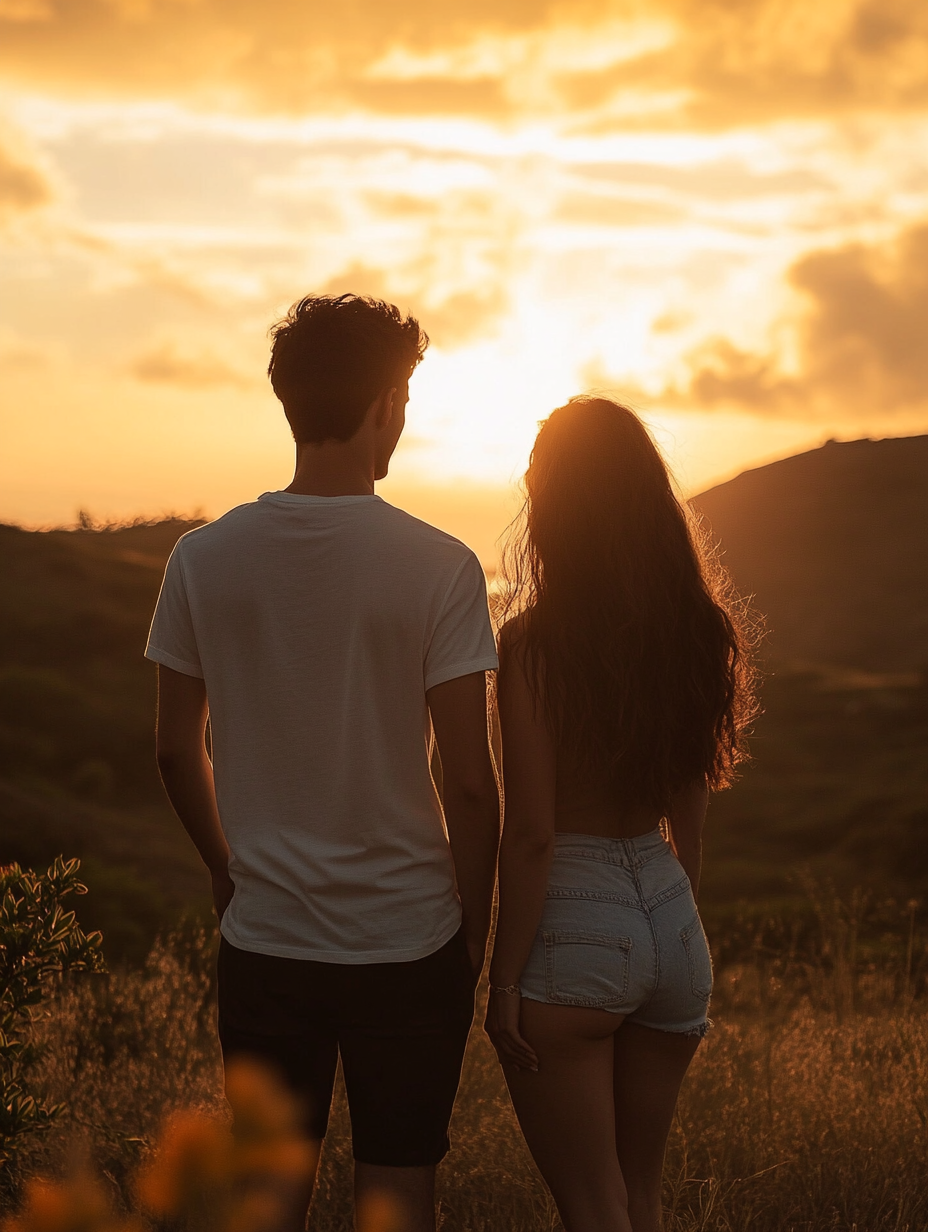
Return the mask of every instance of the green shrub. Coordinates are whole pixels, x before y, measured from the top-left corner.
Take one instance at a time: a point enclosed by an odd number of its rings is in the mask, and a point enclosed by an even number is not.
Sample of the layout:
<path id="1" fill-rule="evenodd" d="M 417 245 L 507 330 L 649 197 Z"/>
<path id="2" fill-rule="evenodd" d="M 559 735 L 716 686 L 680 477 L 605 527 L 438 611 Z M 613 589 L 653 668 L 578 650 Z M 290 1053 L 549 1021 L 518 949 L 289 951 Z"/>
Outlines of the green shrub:
<path id="1" fill-rule="evenodd" d="M 63 903 L 65 896 L 86 894 L 86 887 L 78 880 L 79 860 L 65 861 L 60 855 L 44 875 L 13 864 L 0 868 L 0 1169 L 8 1169 L 25 1137 L 47 1130 L 62 1110 L 63 1104 L 48 1104 L 29 1089 L 31 1075 L 40 1054 L 31 1037 L 32 1019 L 53 991 L 60 973 L 77 970 L 104 971 L 100 932 L 85 934 Z"/>

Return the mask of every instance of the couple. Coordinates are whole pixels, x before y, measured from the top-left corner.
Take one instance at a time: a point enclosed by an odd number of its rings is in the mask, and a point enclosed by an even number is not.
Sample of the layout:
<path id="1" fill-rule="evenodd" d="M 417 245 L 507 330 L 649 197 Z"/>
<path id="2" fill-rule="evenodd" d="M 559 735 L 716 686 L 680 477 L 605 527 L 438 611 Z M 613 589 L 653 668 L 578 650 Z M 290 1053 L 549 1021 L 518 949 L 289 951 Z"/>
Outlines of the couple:
<path id="1" fill-rule="evenodd" d="M 726 784 L 740 751 L 747 691 L 738 638 L 651 439 L 632 412 L 603 398 L 574 399 L 545 420 L 531 454 L 524 532 L 509 554 L 509 614 L 495 647 L 482 568 L 468 547 L 375 496 L 403 429 L 409 379 L 428 343 L 417 322 L 380 300 L 345 296 L 304 298 L 274 330 L 269 374 L 297 442 L 294 481 L 182 537 L 168 564 L 146 654 L 159 664 L 158 761 L 172 803 L 209 870 L 221 934 L 218 968 L 219 1033 L 225 1060 L 244 1052 L 272 1063 L 301 1098 L 310 1140 L 322 1146 L 338 1057 L 342 1062 L 352 1121 L 357 1232 L 432 1232 L 435 1167 L 448 1150 L 448 1128 L 488 939 L 498 858 L 499 906 L 487 1020 L 525 1137 L 569 1232 L 658 1232 L 662 1159 L 679 1088 L 706 1026 L 712 966 L 694 901 L 708 789 Z M 500 797 L 488 740 L 486 673 L 497 668 L 506 812 L 500 846 Z M 312 1181 L 295 1197 L 289 1229 L 303 1229 Z M 430 771 L 438 748 L 440 799 Z"/>

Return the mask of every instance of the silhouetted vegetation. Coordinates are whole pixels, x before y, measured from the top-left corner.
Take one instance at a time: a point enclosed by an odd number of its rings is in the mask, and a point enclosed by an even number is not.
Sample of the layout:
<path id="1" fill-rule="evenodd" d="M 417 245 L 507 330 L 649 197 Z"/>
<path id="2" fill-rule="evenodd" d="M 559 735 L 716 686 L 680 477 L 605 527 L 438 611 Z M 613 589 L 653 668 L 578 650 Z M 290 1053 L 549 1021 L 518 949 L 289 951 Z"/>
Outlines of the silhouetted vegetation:
<path id="1" fill-rule="evenodd" d="M 0 1191 L 22 1143 L 31 1136 L 46 1133 L 65 1110 L 65 1104 L 45 1102 L 33 1089 L 32 1078 L 42 1058 L 42 1047 L 35 1042 L 33 1030 L 44 1006 L 56 992 L 55 980 L 72 971 L 103 971 L 100 933 L 85 934 L 63 901 L 70 896 L 86 894 L 86 888 L 78 878 L 79 861 L 57 858 L 44 875 L 12 865 L 0 868 Z"/>
<path id="2" fill-rule="evenodd" d="M 928 1069 L 928 960 L 925 929 L 910 912 L 850 895 L 840 900 L 816 890 L 805 906 L 811 929 L 798 942 L 793 919 L 770 917 L 746 937 L 745 958 L 721 957 L 713 1014 L 715 1024 L 686 1081 L 671 1139 L 664 1191 L 668 1232 L 826 1232 L 857 1227 L 872 1232 L 914 1232 L 928 1223 L 928 1165 L 924 1154 L 925 1086 Z M 62 987 L 53 1013 L 42 1020 L 36 1037 L 46 1046 L 39 1077 L 50 1100 L 68 1098 L 70 1109 L 48 1136 L 32 1142 L 21 1156 L 20 1177 L 66 1175 L 72 1144 L 79 1140 L 97 1174 L 106 1178 L 106 1203 L 127 1212 L 138 1209 L 134 1176 L 152 1160 L 166 1115 L 182 1107 L 226 1123 L 218 1049 L 213 1026 L 213 935 L 189 932 L 158 945 L 143 970 L 73 978 Z M 559 1221 L 520 1136 L 495 1056 L 479 1026 L 472 1033 L 452 1126 L 453 1150 L 438 1171 L 443 1232 L 559 1232 Z M 309 1226 L 312 1232 L 346 1232 L 352 1226 L 350 1129 L 344 1090 L 339 1082 Z M 205 1225 L 195 1219 L 170 1225 L 205 1232 Z"/>

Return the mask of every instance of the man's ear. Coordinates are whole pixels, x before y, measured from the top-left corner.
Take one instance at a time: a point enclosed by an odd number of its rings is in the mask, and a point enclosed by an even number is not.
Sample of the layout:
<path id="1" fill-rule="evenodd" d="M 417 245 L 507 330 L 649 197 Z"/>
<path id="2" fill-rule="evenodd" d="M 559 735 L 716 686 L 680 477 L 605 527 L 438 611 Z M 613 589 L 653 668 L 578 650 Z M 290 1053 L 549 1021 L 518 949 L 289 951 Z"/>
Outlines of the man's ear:
<path id="1" fill-rule="evenodd" d="M 382 391 L 374 401 L 369 409 L 369 413 L 373 412 L 374 426 L 378 431 L 384 429 L 389 423 L 393 414 L 395 396 L 397 392 L 395 386 Z"/>

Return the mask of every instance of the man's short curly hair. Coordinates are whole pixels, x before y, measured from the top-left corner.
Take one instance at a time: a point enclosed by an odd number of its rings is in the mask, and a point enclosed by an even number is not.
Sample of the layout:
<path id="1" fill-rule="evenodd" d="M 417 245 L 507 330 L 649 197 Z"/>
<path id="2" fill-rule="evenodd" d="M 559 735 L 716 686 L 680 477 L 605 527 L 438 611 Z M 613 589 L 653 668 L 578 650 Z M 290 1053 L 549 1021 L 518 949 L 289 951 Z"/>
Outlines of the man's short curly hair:
<path id="1" fill-rule="evenodd" d="M 429 340 L 416 319 L 402 314 L 394 305 L 365 296 L 346 294 L 337 297 L 307 296 L 292 306 L 286 317 L 271 328 L 272 347 L 268 373 L 275 393 L 282 403 L 297 443 L 318 443 L 332 439 L 346 442 L 358 429 L 370 404 L 386 389 L 406 383 L 423 356 Z"/>

